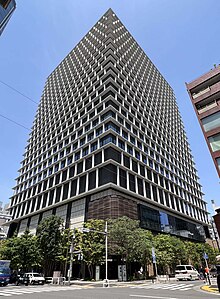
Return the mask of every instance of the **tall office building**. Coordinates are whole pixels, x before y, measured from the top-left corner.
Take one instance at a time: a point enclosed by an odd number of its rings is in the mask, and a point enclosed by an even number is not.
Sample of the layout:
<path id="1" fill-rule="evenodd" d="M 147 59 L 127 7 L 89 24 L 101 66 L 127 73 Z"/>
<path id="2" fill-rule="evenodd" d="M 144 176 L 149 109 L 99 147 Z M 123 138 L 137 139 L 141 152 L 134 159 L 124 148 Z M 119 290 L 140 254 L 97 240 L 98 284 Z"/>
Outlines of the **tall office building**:
<path id="1" fill-rule="evenodd" d="M 45 217 L 51 214 L 60 215 L 64 220 L 66 227 L 80 227 L 85 220 L 93 218 L 108 219 L 125 215 L 134 219 L 139 219 L 142 227 L 158 232 L 164 232 L 203 242 L 206 232 L 208 235 L 206 203 L 202 198 L 201 188 L 174 94 L 172 89 L 112 10 L 108 10 L 95 25 L 50 75 L 47 80 L 24 155 L 9 209 L 12 217 L 9 236 L 17 229 L 20 234 L 27 228 L 34 233 L 39 222 Z"/>
<path id="2" fill-rule="evenodd" d="M 9 20 L 16 7 L 16 3 L 15 0 L 0 0 L 0 35 L 1 35 Z"/>
<path id="3" fill-rule="evenodd" d="M 220 66 L 218 66 L 196 79 L 186 85 L 190 97 L 202 130 L 211 154 L 216 168 L 219 176 L 220 176 Z"/>

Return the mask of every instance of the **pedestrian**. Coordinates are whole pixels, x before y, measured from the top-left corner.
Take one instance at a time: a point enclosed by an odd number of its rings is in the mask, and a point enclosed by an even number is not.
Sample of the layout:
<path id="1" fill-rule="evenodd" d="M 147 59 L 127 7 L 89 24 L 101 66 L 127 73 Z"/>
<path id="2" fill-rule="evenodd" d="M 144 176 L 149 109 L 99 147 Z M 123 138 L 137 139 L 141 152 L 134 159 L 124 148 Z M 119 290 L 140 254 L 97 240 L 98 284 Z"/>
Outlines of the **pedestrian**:
<path id="1" fill-rule="evenodd" d="M 208 265 L 205 269 L 205 279 L 207 284 L 207 281 L 210 286 L 211 284 L 209 273 L 209 270 Z"/>
<path id="2" fill-rule="evenodd" d="M 202 266 L 201 266 L 199 270 L 199 277 L 202 281 L 204 278 L 204 270 Z"/>
<path id="3" fill-rule="evenodd" d="M 220 272 L 218 272 L 217 277 L 217 284 L 219 292 L 220 292 Z"/>

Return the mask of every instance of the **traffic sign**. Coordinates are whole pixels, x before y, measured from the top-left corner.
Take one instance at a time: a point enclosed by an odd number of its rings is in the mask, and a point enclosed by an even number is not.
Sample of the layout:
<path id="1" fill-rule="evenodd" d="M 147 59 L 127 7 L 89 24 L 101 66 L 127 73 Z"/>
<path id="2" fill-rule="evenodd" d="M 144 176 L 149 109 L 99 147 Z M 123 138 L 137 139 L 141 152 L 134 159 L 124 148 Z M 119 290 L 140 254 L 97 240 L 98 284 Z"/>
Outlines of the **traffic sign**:
<path id="1" fill-rule="evenodd" d="M 203 257 L 206 261 L 208 259 L 208 255 L 209 254 L 205 253 L 204 252 Z"/>
<path id="2" fill-rule="evenodd" d="M 152 259 L 153 263 L 156 263 L 156 256 L 154 247 L 152 247 Z"/>

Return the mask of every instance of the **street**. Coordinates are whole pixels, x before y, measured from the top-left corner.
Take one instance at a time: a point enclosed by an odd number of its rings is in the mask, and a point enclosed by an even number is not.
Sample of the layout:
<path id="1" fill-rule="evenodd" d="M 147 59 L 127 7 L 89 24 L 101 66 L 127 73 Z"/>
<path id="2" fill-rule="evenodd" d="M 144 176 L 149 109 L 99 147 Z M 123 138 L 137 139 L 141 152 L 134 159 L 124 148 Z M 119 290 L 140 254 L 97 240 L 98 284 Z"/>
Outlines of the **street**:
<path id="1" fill-rule="evenodd" d="M 139 298 L 162 299 L 185 299 L 189 298 L 194 299 L 204 298 L 205 299 L 216 298 L 219 294 L 206 293 L 200 290 L 200 286 L 204 283 L 200 281 L 185 281 L 179 282 L 173 281 L 168 283 L 163 282 L 154 284 L 152 282 L 133 284 L 133 283 L 121 285 L 115 285 L 109 288 L 104 288 L 97 286 L 86 285 L 80 286 L 75 285 L 69 286 L 54 286 L 50 285 L 38 286 L 9 286 L 0 288 L 0 297 L 8 297 L 15 299 L 18 297 L 26 299 L 55 299 L 57 298 L 68 299 L 72 298 L 77 299 L 114 299 L 123 299 L 128 298 L 132 299 Z"/>

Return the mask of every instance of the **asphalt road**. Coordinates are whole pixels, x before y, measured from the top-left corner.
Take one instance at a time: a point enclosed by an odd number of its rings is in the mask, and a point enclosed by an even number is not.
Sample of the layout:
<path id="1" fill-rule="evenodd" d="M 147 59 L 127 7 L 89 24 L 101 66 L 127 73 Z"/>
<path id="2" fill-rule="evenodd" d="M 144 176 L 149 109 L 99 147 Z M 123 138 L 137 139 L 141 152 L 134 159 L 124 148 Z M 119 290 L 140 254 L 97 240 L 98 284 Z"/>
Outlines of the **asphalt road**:
<path id="1" fill-rule="evenodd" d="M 220 294 L 205 293 L 200 290 L 202 283 L 201 281 L 191 282 L 187 282 L 174 282 L 153 284 L 149 282 L 144 284 L 132 284 L 124 286 L 116 286 L 108 288 L 84 286 L 52 286 L 48 285 L 40 286 L 9 286 L 0 288 L 0 298 L 7 298 L 16 299 L 20 298 L 25 299 L 129 299 L 142 299 L 146 298 L 151 299 L 198 299 L 202 298 L 206 299 L 210 299 L 218 297 L 220 298 Z"/>

